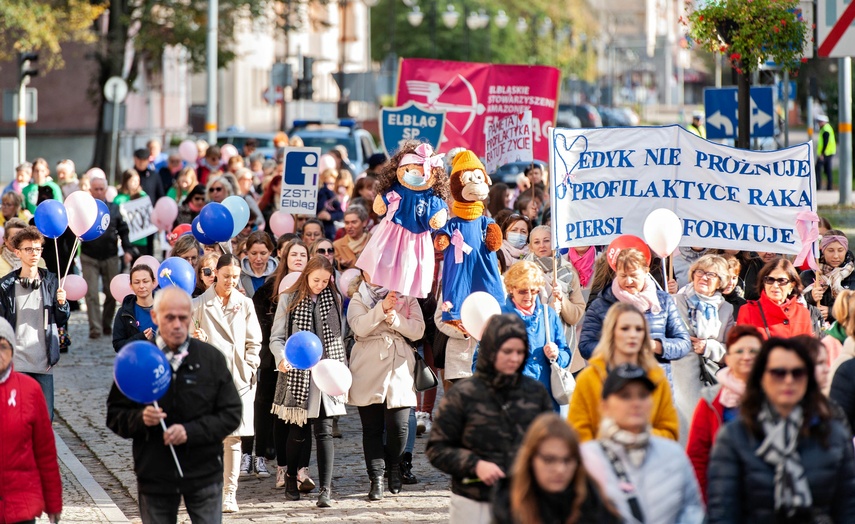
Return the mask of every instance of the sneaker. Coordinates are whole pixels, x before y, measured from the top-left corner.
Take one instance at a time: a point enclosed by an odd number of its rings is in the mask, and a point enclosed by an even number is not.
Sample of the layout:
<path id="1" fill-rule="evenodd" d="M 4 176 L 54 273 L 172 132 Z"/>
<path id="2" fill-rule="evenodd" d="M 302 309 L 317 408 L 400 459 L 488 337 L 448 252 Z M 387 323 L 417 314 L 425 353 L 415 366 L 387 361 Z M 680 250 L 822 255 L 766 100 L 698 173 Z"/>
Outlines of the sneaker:
<path id="1" fill-rule="evenodd" d="M 240 470 L 239 477 L 242 478 L 249 477 L 252 472 L 252 458 L 250 454 L 242 454 Z"/>
<path id="2" fill-rule="evenodd" d="M 276 479 L 275 488 L 280 488 L 280 489 L 285 487 L 286 479 L 286 467 L 277 466 Z"/>
<path id="3" fill-rule="evenodd" d="M 239 508 L 236 501 L 236 493 L 228 493 L 224 494 L 224 498 L 222 508 L 222 513 L 235 513 L 239 511 Z"/>
<path id="4" fill-rule="evenodd" d="M 297 473 L 297 482 L 299 491 L 305 493 L 311 492 L 316 486 L 313 480 L 309 476 L 308 472 L 308 468 L 304 467 L 299 469 Z"/>
<path id="5" fill-rule="evenodd" d="M 256 457 L 254 467 L 256 477 L 261 478 L 266 478 L 270 477 L 270 473 L 267 468 L 265 459 L 262 457 Z"/>

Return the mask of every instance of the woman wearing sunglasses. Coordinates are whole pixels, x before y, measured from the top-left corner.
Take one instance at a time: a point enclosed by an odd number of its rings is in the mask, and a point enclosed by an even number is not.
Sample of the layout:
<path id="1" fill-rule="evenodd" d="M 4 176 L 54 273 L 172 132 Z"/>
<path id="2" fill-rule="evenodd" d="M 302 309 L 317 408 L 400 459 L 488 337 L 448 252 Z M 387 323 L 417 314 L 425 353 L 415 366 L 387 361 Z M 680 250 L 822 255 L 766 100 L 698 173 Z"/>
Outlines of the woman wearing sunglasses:
<path id="1" fill-rule="evenodd" d="M 216 267 L 220 254 L 218 253 L 207 253 L 198 260 L 196 267 L 196 287 L 192 295 L 193 298 L 201 295 L 216 282 Z"/>
<path id="2" fill-rule="evenodd" d="M 325 238 L 323 238 L 314 241 L 309 248 L 309 257 L 310 259 L 317 255 L 325 257 L 331 264 L 335 265 L 335 250 L 332 241 Z M 337 270 L 335 274 L 338 274 Z"/>
<path id="3" fill-rule="evenodd" d="M 757 278 L 759 299 L 755 301 L 748 301 L 740 310 L 736 324 L 745 324 L 757 327 L 765 339 L 773 337 L 787 338 L 803 334 L 814 335 L 813 324 L 809 310 L 799 300 L 802 289 L 802 283 L 792 263 L 784 258 L 775 258 L 768 262 L 760 271 Z"/>
<path id="4" fill-rule="evenodd" d="M 793 339 L 771 338 L 763 344 L 747 381 L 738 419 L 719 431 L 709 463 L 708 485 L 709 503 L 709 523 L 849 523 L 855 513 L 855 464 L 851 436 L 841 423 L 833 418 L 828 402 L 819 389 L 814 370 L 814 365 L 807 348 Z"/>

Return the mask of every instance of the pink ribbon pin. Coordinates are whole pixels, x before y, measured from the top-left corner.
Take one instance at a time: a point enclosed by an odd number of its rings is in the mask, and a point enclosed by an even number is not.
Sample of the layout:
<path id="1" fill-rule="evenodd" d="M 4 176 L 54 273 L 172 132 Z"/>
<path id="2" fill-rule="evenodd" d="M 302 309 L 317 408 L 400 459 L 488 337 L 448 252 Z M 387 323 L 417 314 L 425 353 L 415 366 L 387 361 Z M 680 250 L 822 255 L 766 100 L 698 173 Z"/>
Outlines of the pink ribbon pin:
<path id="1" fill-rule="evenodd" d="M 465 243 L 462 233 L 458 230 L 455 230 L 451 238 L 451 243 L 454 247 L 455 264 L 459 264 L 463 262 L 463 255 L 471 253 L 473 247 Z"/>
<path id="2" fill-rule="evenodd" d="M 813 249 L 814 244 L 819 238 L 819 233 L 818 229 L 819 217 L 816 213 L 808 209 L 804 209 L 798 213 L 796 220 L 796 229 L 802 243 L 802 247 L 794 262 L 795 267 L 801 266 L 807 260 L 808 266 L 814 270 L 818 269 L 818 264 L 814 256 Z"/>
<path id="3" fill-rule="evenodd" d="M 395 214 L 399 207 L 402 197 L 398 193 L 394 191 L 390 191 L 386 196 L 386 200 L 389 202 L 387 207 L 387 211 L 385 216 L 387 220 L 392 220 L 392 218 Z"/>
<path id="4" fill-rule="evenodd" d="M 422 164 L 424 172 L 424 178 L 427 180 L 430 176 L 433 167 L 444 167 L 443 158 L 445 154 L 435 154 L 430 144 L 426 143 L 421 143 L 414 152 L 404 155 L 400 162 L 400 166 L 415 164 Z"/>

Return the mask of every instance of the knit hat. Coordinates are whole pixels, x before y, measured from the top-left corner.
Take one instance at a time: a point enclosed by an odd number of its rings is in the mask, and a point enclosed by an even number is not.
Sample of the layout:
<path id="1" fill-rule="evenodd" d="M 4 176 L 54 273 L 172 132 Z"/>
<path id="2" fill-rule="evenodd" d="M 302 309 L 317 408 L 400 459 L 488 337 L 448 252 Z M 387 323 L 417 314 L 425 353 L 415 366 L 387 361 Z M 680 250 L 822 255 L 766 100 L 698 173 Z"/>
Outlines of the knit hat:
<path id="1" fill-rule="evenodd" d="M 14 328 L 11 325 L 6 319 L 0 317 L 0 339 L 6 339 L 12 347 L 12 351 L 14 352 L 16 345 L 16 337 Z"/>
<path id="2" fill-rule="evenodd" d="M 451 175 L 463 171 L 479 169 L 486 174 L 486 168 L 474 152 L 468 150 L 464 150 L 455 156 L 452 162 L 452 168 Z"/>
<path id="3" fill-rule="evenodd" d="M 476 365 L 477 371 L 489 375 L 495 375 L 495 360 L 499 349 L 508 339 L 517 338 L 523 340 L 527 355 L 529 347 L 525 323 L 517 314 L 510 313 L 508 314 L 495 315 L 489 319 L 484 329 L 479 348 L 479 353 Z M 521 373 L 524 363 L 516 373 Z"/>

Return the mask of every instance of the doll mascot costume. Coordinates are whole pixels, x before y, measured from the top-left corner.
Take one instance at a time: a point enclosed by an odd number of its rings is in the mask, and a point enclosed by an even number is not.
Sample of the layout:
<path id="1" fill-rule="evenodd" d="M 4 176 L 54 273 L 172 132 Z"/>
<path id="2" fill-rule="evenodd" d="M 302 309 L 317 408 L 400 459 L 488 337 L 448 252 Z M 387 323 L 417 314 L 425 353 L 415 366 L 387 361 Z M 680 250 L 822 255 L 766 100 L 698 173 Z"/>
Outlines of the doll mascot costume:
<path id="1" fill-rule="evenodd" d="M 434 254 L 431 238 L 431 231 L 445 226 L 448 218 L 448 209 L 444 201 L 448 192 L 448 182 L 441 154 L 435 154 L 430 144 L 411 140 L 404 142 L 379 177 L 378 194 L 372 207 L 378 215 L 385 215 L 355 265 L 367 274 L 372 284 L 415 298 L 426 298 L 430 292 L 434 273 Z"/>
<path id="2" fill-rule="evenodd" d="M 483 201 L 487 198 L 491 181 L 482 163 L 472 151 L 464 150 L 455 156 L 452 163 L 452 171 L 449 181 L 452 200 L 452 212 L 454 216 L 437 233 L 433 244 L 436 249 L 444 252 L 444 260 L 442 286 L 443 292 L 443 322 L 462 328 L 460 313 L 463 302 L 472 292 L 481 291 L 491 294 L 502 305 L 506 299 L 501 282 L 496 254 L 502 244 L 502 233 L 500 227 L 490 218 L 483 216 L 484 206 Z"/>

